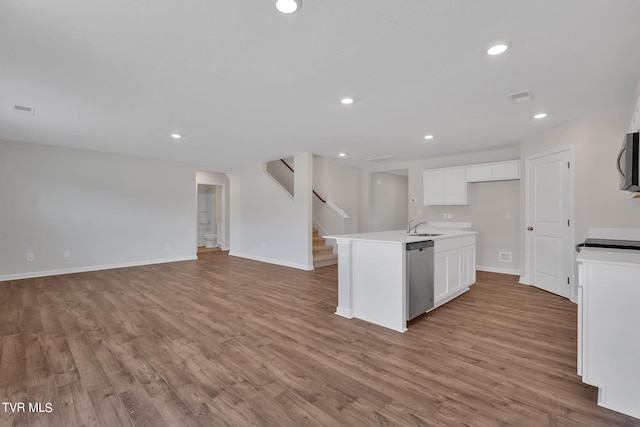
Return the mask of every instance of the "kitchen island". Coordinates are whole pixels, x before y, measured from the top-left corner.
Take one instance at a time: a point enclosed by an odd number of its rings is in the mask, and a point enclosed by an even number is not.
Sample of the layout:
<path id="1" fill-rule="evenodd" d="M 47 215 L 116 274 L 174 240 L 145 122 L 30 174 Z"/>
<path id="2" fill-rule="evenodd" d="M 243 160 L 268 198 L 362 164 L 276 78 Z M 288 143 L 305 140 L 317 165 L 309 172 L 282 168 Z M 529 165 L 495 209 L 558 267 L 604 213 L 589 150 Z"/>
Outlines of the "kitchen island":
<path id="1" fill-rule="evenodd" d="M 465 292 L 475 281 L 475 238 L 476 232 L 471 230 L 422 227 L 413 235 L 408 235 L 406 230 L 365 233 L 330 236 L 323 236 L 329 239 L 335 239 L 338 245 L 338 305 L 335 314 L 348 318 L 357 318 L 401 332 L 407 332 L 407 285 L 405 244 L 428 240 L 434 240 L 434 309 Z M 421 236 L 416 234 L 434 234 L 434 236 Z"/>

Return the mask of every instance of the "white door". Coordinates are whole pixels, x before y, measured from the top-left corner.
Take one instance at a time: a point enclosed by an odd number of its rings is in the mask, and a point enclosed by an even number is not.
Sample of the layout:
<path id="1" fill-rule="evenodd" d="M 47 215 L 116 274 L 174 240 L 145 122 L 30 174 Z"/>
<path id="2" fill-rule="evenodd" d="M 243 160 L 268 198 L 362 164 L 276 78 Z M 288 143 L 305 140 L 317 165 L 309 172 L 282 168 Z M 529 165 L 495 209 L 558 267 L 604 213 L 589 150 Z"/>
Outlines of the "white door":
<path id="1" fill-rule="evenodd" d="M 565 150 L 527 159 L 527 229 L 526 234 L 528 283 L 532 285 L 569 299 L 571 295 L 573 249 L 571 227 L 572 184 L 570 164 L 572 154 L 570 148 Z"/>

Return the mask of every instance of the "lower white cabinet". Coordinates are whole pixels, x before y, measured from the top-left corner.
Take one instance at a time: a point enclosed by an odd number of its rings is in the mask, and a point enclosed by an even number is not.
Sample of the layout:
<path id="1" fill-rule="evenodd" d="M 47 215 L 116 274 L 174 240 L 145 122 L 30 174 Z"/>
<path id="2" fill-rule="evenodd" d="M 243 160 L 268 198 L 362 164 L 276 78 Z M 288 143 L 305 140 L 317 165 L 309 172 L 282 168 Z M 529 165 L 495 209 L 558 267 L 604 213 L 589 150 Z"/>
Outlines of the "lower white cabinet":
<path id="1" fill-rule="evenodd" d="M 461 249 L 461 285 L 466 286 L 475 283 L 476 277 L 476 265 L 475 260 L 476 256 L 476 252 L 475 241 L 474 244 L 467 246 L 463 246 Z"/>
<path id="2" fill-rule="evenodd" d="M 436 306 L 447 301 L 452 297 L 467 289 L 469 285 L 475 282 L 475 236 L 466 236 L 461 238 L 455 238 L 443 240 L 436 240 L 434 243 L 434 298 Z"/>
<path id="3" fill-rule="evenodd" d="M 598 405 L 635 417 L 640 419 L 640 335 L 638 328 L 640 321 L 640 254 L 625 251 L 629 253 L 618 253 L 614 251 L 584 249 L 578 256 L 578 375 L 582 376 L 582 382 L 598 387 Z"/>

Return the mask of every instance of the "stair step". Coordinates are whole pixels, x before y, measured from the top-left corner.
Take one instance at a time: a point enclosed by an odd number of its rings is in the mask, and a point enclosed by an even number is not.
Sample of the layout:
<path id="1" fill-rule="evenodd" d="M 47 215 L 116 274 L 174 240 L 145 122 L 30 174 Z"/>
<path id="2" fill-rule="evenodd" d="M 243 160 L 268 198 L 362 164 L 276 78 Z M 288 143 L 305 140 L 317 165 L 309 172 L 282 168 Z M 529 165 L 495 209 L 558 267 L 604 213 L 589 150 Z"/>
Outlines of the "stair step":
<path id="1" fill-rule="evenodd" d="M 332 252 L 333 250 L 333 246 L 324 244 L 320 245 L 313 245 L 312 250 L 313 248 L 313 253 L 315 254 L 319 252 L 325 251 L 327 250 Z"/>
<path id="2" fill-rule="evenodd" d="M 326 254 L 322 255 L 314 256 L 314 268 L 324 267 L 325 266 L 334 265 L 338 263 L 338 257 L 337 255 L 332 253 L 333 254 Z"/>
<path id="3" fill-rule="evenodd" d="M 319 236 L 313 236 L 313 239 L 312 237 L 313 242 L 324 242 L 325 240 L 325 239 Z"/>

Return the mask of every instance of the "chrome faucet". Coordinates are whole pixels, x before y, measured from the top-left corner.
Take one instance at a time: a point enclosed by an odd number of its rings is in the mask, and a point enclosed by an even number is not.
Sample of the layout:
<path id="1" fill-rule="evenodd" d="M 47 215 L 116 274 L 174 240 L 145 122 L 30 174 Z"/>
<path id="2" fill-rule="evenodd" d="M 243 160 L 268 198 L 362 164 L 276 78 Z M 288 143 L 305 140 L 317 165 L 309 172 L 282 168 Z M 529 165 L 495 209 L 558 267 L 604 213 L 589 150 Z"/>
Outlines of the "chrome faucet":
<path id="1" fill-rule="evenodd" d="M 413 233 L 417 233 L 417 227 L 421 225 L 427 223 L 427 221 L 423 221 L 413 226 L 410 224 L 414 221 L 413 220 L 409 220 L 407 227 L 407 234 L 411 234 L 411 230 L 413 227 Z"/>
<path id="2" fill-rule="evenodd" d="M 414 234 L 417 233 L 417 228 L 421 225 L 427 223 L 427 221 L 423 221 L 413 226 Z"/>

